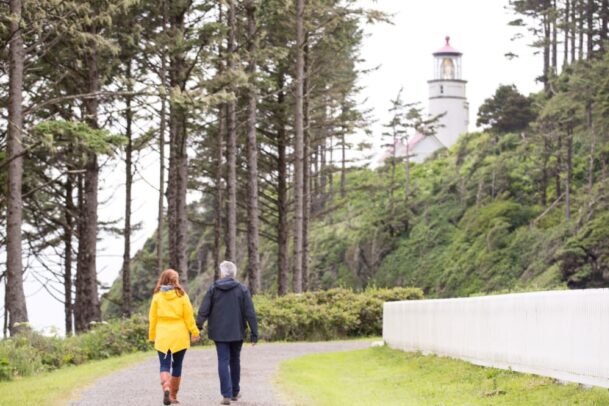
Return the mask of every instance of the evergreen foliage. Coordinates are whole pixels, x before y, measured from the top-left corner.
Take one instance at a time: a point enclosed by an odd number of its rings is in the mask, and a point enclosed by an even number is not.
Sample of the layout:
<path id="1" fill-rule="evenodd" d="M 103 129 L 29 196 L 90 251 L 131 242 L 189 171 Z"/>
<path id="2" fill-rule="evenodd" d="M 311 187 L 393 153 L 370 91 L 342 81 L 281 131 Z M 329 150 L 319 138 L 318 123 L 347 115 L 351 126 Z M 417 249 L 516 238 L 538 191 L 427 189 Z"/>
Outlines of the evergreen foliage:
<path id="1" fill-rule="evenodd" d="M 513 132 L 517 132 L 526 129 L 530 122 L 535 119 L 535 112 L 533 109 L 532 100 L 520 94 L 514 85 L 510 86 L 504 85 L 498 88 L 493 96 L 485 101 L 479 108 L 477 123 L 478 126 L 485 126 L 496 132 L 502 133 Z"/>
<path id="2" fill-rule="evenodd" d="M 604 0 L 510 1 L 517 17 L 511 25 L 528 28 L 543 59 L 542 93 L 521 96 L 513 86 L 502 86 L 482 106 L 478 121 L 488 132 L 467 134 L 449 151 L 441 151 L 424 164 L 412 164 L 409 157 L 392 156 L 381 168 L 370 169 L 349 160 L 355 132 L 366 129 L 369 119 L 357 104 L 360 52 L 366 24 L 389 21 L 383 12 L 360 8 L 354 0 L 92 0 L 0 1 L 0 98 L 8 107 L 8 120 L 0 120 L 0 201 L 1 243 L 7 246 L 6 299 L 4 333 L 16 333 L 28 318 L 23 288 L 24 258 L 36 265 L 27 271 L 65 306 L 65 330 L 82 332 L 101 317 L 97 273 L 97 242 L 117 219 L 98 223 L 99 177 L 110 163 L 125 160 L 124 244 L 122 278 L 104 298 L 105 313 L 126 315 L 145 308 L 155 278 L 167 265 L 177 269 L 192 295 L 199 298 L 217 274 L 217 265 L 224 256 L 235 260 L 252 292 L 277 294 L 344 287 L 363 290 L 376 286 L 419 286 L 432 296 L 466 295 L 510 289 L 607 286 L 608 282 L 605 223 L 609 153 L 609 60 L 606 50 L 609 33 L 609 2 Z M 134 258 L 131 254 L 131 186 L 137 180 L 139 152 L 159 153 L 158 232 Z M 405 104 L 399 95 L 391 104 L 392 120 L 385 126 L 391 149 L 415 132 L 433 134 L 436 117 L 425 117 L 419 104 Z"/>
<path id="3" fill-rule="evenodd" d="M 313 218 L 310 233 L 310 264 L 309 287 L 314 290 L 347 287 L 360 290 L 369 287 L 418 286 L 431 296 L 458 296 L 515 290 L 609 286 L 605 223 L 607 216 L 608 158 L 605 135 L 591 136 L 593 129 L 587 125 L 585 104 L 579 101 L 589 96 L 582 80 L 603 81 L 602 73 L 609 60 L 604 59 L 585 69 L 578 65 L 558 78 L 555 85 L 559 92 L 552 98 L 533 94 L 529 99 L 541 113 L 536 120 L 516 133 L 504 132 L 498 127 L 489 132 L 465 134 L 451 150 L 442 151 L 425 163 L 411 165 L 411 197 L 406 201 L 403 188 L 395 188 L 394 179 L 403 179 L 405 167 L 392 167 L 392 160 L 377 169 L 362 168 L 351 170 L 347 175 L 345 196 L 336 195 L 327 204 L 327 211 Z M 261 246 L 261 256 L 264 260 L 263 289 L 273 290 L 275 285 L 274 241 L 268 241 Z M 594 128 L 605 128 L 607 118 L 599 112 L 605 102 L 604 96 L 596 95 L 593 101 Z M 191 283 L 191 289 L 200 291 L 212 281 L 210 275 L 205 273 Z M 208 236 L 201 235 L 202 240 L 194 239 L 189 249 L 192 258 Z M 554 147 L 550 154 L 546 148 L 548 143 Z M 194 212 L 205 203 L 192 206 Z M 595 180 L 590 187 L 589 177 Z"/>

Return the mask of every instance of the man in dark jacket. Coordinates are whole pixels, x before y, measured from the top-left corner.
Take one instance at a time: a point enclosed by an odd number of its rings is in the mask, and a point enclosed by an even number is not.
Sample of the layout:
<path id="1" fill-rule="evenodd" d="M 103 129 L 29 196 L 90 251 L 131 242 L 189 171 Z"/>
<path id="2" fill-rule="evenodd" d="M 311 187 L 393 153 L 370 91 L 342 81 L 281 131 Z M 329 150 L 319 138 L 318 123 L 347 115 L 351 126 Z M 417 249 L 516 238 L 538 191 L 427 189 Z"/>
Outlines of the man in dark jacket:
<path id="1" fill-rule="evenodd" d="M 258 340 L 257 318 L 249 290 L 235 279 L 237 268 L 233 262 L 225 261 L 220 264 L 220 279 L 213 283 L 207 292 L 199 309 L 196 323 L 200 330 L 208 319 L 208 337 L 215 342 L 218 360 L 218 371 L 220 380 L 221 392 L 223 399 L 221 404 L 226 405 L 232 400 L 238 400 L 240 396 L 240 354 L 245 336 L 246 321 L 249 326 L 251 333 L 251 341 L 254 346 Z"/>

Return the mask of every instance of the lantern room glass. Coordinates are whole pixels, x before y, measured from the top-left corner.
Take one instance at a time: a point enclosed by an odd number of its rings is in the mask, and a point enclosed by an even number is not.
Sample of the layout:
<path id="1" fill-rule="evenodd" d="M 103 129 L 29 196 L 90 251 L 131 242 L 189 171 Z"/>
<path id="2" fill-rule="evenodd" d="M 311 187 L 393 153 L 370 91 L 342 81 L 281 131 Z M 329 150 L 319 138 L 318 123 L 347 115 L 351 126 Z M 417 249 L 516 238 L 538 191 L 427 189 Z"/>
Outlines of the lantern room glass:
<path id="1" fill-rule="evenodd" d="M 461 75 L 461 57 L 454 55 L 437 55 L 434 59 L 434 80 L 460 80 L 462 76 Z"/>

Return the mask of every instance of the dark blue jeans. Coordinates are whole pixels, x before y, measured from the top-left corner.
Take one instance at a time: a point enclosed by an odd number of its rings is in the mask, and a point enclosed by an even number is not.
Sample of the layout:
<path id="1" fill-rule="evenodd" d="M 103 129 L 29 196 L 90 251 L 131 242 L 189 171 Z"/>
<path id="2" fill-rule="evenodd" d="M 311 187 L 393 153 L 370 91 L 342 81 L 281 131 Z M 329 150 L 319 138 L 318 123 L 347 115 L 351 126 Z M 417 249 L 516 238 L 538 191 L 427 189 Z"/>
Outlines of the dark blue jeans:
<path id="1" fill-rule="evenodd" d="M 182 350 L 173 354 L 169 351 L 165 354 L 157 350 L 159 356 L 160 364 L 160 372 L 170 372 L 173 377 L 181 377 L 182 365 L 183 361 L 186 350 Z"/>
<path id="2" fill-rule="evenodd" d="M 243 345 L 243 341 L 227 342 L 220 342 L 216 341 L 215 343 L 217 352 L 218 362 L 218 372 L 220 380 L 221 392 L 222 396 L 226 398 L 237 396 L 240 390 L 240 353 Z"/>

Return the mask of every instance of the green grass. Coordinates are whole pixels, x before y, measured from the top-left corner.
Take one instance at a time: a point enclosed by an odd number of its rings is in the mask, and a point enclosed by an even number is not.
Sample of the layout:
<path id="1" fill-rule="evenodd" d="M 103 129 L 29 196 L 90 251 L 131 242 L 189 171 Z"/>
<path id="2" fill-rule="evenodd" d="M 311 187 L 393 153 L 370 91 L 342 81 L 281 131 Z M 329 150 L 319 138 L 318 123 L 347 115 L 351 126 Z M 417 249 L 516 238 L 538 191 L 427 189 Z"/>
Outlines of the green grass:
<path id="1" fill-rule="evenodd" d="M 432 405 L 436 406 L 475 405 L 609 405 L 609 395 L 606 389 L 584 389 L 574 384 L 562 385 L 549 378 L 475 366 L 468 363 L 447 358 L 395 351 L 384 347 L 357 351 L 312 355 L 290 360 L 281 364 L 276 383 L 285 398 L 290 400 L 293 405 L 319 406 L 360 405 L 372 406 L 377 405 Z"/>
<path id="2" fill-rule="evenodd" d="M 0 405 L 5 406 L 43 405 L 47 406 L 64 404 L 69 399 L 76 395 L 79 390 L 88 385 L 98 378 L 152 356 L 150 352 L 141 352 L 99 361 L 93 361 L 82 365 L 65 368 L 30 377 L 22 378 L 7 382 L 0 382 Z"/>

